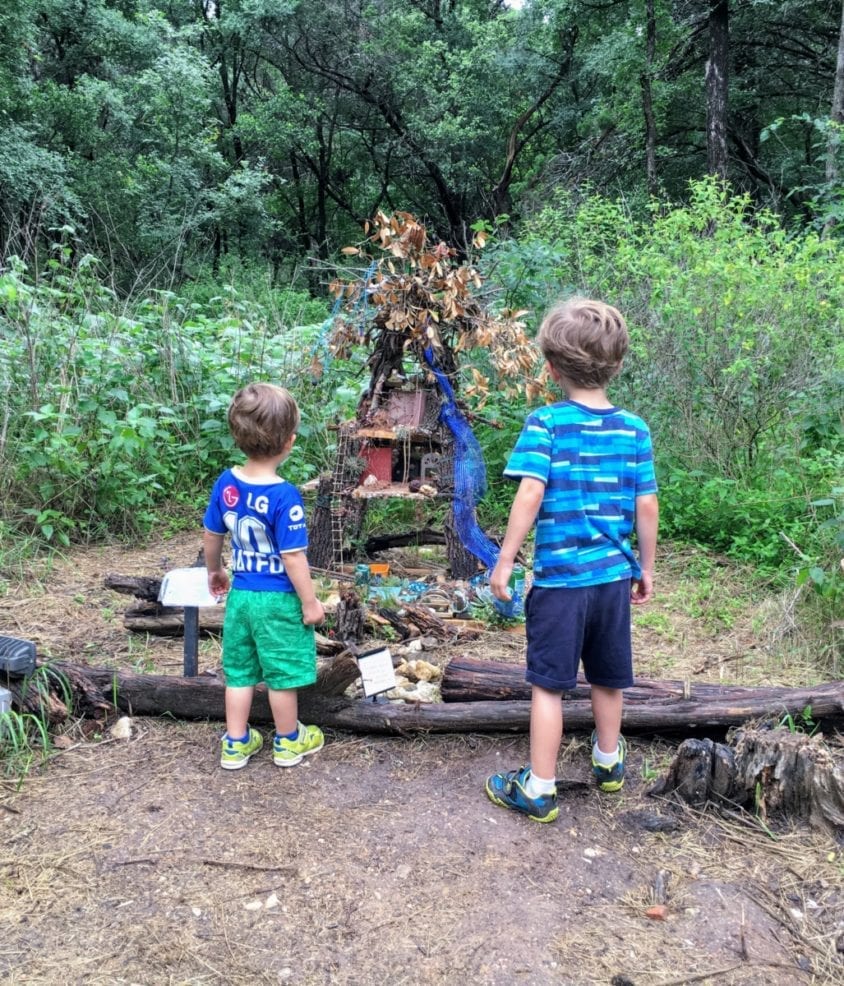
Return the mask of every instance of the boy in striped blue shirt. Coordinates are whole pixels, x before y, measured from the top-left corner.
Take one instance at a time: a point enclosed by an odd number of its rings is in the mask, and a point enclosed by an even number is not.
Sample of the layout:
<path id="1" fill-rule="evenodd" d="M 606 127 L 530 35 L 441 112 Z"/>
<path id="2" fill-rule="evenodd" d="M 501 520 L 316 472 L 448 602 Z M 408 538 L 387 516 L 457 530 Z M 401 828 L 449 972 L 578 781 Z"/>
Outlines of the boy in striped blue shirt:
<path id="1" fill-rule="evenodd" d="M 580 661 L 590 685 L 595 728 L 592 734 L 592 768 L 600 790 L 613 792 L 622 789 L 627 745 L 621 734 L 623 689 L 633 685 L 630 604 L 645 604 L 653 595 L 653 572 L 658 523 L 658 504 L 650 432 L 642 419 L 611 404 L 605 388 L 620 371 L 629 343 L 626 323 L 617 309 L 598 301 L 574 298 L 551 309 L 543 320 L 537 340 L 554 381 L 563 389 L 566 399 L 534 411 L 528 416 L 504 474 L 519 481 L 500 555 L 489 582 L 497 599 L 510 600 L 508 582 L 517 552 L 535 524 L 534 580 L 525 603 L 527 647 L 527 679 L 532 685 L 529 766 L 488 777 L 485 790 L 492 802 L 522 812 L 534 821 L 549 822 L 557 818 L 556 764 L 563 733 L 562 692 L 575 688 Z M 635 529 L 639 557 L 629 541 Z"/>

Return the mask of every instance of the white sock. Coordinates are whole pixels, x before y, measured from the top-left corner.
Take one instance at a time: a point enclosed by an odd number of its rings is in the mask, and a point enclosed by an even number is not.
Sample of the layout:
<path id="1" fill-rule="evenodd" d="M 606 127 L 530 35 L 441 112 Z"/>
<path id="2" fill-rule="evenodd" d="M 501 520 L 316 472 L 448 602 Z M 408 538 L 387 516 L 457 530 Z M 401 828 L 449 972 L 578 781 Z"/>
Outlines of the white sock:
<path id="1" fill-rule="evenodd" d="M 620 757 L 620 751 L 618 747 L 611 753 L 606 753 L 600 750 L 597 741 L 593 746 L 592 756 L 595 762 L 602 766 L 611 767 L 617 763 Z"/>
<path id="2" fill-rule="evenodd" d="M 547 779 L 541 778 L 531 771 L 526 781 L 525 790 L 527 794 L 530 798 L 536 798 L 550 795 L 554 793 L 556 789 L 556 778 Z"/>

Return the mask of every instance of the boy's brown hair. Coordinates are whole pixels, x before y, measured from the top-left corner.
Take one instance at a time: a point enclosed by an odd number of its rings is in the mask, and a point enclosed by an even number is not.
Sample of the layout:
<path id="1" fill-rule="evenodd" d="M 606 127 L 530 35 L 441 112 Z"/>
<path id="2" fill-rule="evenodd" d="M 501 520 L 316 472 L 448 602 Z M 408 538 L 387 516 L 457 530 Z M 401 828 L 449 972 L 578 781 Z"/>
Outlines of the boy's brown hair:
<path id="1" fill-rule="evenodd" d="M 299 428 L 300 414 L 295 400 L 286 389 L 269 383 L 253 383 L 244 387 L 235 394 L 228 409 L 228 424 L 235 443 L 250 458 L 267 458 L 280 454 L 291 436 Z"/>
<path id="2" fill-rule="evenodd" d="M 629 344 L 629 336 L 625 320 L 617 309 L 603 302 L 575 297 L 551 307 L 543 320 L 537 338 L 538 345 L 547 361 L 560 376 L 577 386 L 589 389 L 603 388 L 618 374 Z"/>

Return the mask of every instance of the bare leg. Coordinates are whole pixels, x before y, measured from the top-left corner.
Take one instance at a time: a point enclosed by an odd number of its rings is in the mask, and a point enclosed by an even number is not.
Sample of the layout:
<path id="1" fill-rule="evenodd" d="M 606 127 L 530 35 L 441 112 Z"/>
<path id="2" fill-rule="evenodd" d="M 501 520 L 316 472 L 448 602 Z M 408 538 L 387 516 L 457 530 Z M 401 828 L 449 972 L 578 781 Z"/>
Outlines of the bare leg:
<path id="1" fill-rule="evenodd" d="M 530 725 L 530 747 L 531 769 L 538 777 L 550 780 L 556 778 L 556 765 L 563 732 L 563 722 L 561 693 L 549 691 L 534 684 L 532 690 Z"/>
<path id="2" fill-rule="evenodd" d="M 591 700 L 597 735 L 599 748 L 602 752 L 611 754 L 617 749 L 621 726 L 623 701 L 623 693 L 621 689 L 614 689 L 601 686 L 591 685 Z"/>
<path id="3" fill-rule="evenodd" d="M 227 733 L 230 738 L 240 739 L 246 735 L 254 690 L 252 686 L 244 687 L 227 687 L 225 693 L 225 704 Z"/>
<path id="4" fill-rule="evenodd" d="M 273 715 L 276 733 L 281 736 L 287 736 L 296 730 L 298 725 L 298 703 L 296 690 L 276 690 L 270 689 L 268 693 L 269 702 Z"/>

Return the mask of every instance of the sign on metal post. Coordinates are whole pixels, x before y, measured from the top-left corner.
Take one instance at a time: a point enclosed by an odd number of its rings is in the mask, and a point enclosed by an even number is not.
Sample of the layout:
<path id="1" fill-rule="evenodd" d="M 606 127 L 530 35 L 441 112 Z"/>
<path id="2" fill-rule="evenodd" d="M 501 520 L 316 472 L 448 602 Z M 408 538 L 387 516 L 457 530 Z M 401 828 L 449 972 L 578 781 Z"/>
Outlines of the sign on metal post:
<path id="1" fill-rule="evenodd" d="M 161 604 L 167 606 L 180 606 L 184 608 L 184 666 L 183 673 L 186 678 L 198 675 L 199 607 L 216 606 L 220 600 L 209 592 L 205 566 L 173 569 L 163 577 L 158 599 Z"/>

